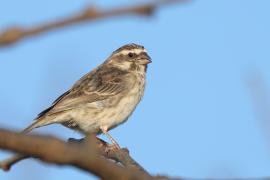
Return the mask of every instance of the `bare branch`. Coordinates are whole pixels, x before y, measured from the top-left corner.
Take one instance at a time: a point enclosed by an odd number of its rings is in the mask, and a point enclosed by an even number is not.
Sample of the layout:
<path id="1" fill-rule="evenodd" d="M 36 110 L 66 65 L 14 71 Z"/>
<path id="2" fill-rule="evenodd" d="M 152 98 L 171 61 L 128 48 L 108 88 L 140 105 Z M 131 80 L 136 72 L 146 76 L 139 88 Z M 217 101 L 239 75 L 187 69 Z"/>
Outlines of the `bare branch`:
<path id="1" fill-rule="evenodd" d="M 111 145 L 101 139 L 97 138 L 98 145 L 98 149 L 101 155 L 103 155 L 105 158 L 110 159 L 122 164 L 125 168 L 133 170 L 134 169 L 135 169 L 149 175 L 149 173 L 140 165 L 129 155 L 129 151 L 125 148 L 118 150 L 109 148 Z M 1 162 L 0 163 L 0 168 L 4 170 L 5 171 L 9 171 L 12 166 L 17 163 L 24 159 L 31 158 L 31 156 L 21 154 L 17 154 L 12 157 Z M 80 144 L 84 143 L 85 139 L 81 139 L 79 140 L 71 138 L 69 139 L 69 143 L 75 143 Z"/>
<path id="2" fill-rule="evenodd" d="M 5 171 L 9 171 L 12 166 L 17 163 L 21 161 L 22 160 L 29 158 L 30 158 L 30 156 L 21 154 L 17 154 L 12 157 L 0 162 L 0 169 L 3 169 Z"/>
<path id="3" fill-rule="evenodd" d="M 136 179 L 140 180 L 157 179 L 170 179 L 166 177 L 156 176 L 157 177 L 151 176 L 146 172 L 140 170 L 140 172 L 136 166 L 127 165 L 130 167 L 125 168 L 118 165 L 107 160 L 100 155 L 98 149 L 95 147 L 101 146 L 100 150 L 105 148 L 108 144 L 103 141 L 96 141 L 96 138 L 90 136 L 85 139 L 80 143 L 67 143 L 56 138 L 50 136 L 32 135 L 28 135 L 22 134 L 0 129 L 0 148 L 22 154 L 25 154 L 25 156 L 22 155 L 21 158 L 34 157 L 39 159 L 45 162 L 50 163 L 61 165 L 70 165 L 93 174 L 105 180 L 110 179 L 114 180 L 115 179 L 119 180 L 124 179 Z M 129 161 L 136 162 L 131 160 L 123 160 L 128 157 L 126 156 L 127 152 L 125 152 L 125 158 L 118 154 L 119 152 L 123 153 L 121 149 L 120 151 L 114 154 L 112 153 L 109 155 L 103 154 L 124 164 L 126 163 L 129 164 Z"/>
<path id="4" fill-rule="evenodd" d="M 99 177 L 103 179 L 149 179 L 149 176 L 122 168 L 106 160 L 99 155 L 95 147 L 95 138 L 91 137 L 85 141 L 82 145 L 76 145 L 73 143 L 68 144 L 60 140 L 50 136 L 30 135 L 25 135 L 4 130 L 0 130 L 0 137 L 6 137 L 4 138 L 0 138 L 0 148 L 14 151 L 21 154 L 26 154 L 39 159 L 45 162 L 58 164 L 59 165 L 70 165 L 92 173 Z"/>
<path id="5" fill-rule="evenodd" d="M 117 149 L 113 149 L 109 148 L 111 145 L 99 138 L 97 138 L 98 145 L 98 149 L 101 155 L 103 155 L 105 158 L 110 159 L 122 164 L 125 168 L 133 170 L 134 169 L 138 170 L 146 174 L 150 174 L 129 155 L 129 153 L 128 149 L 124 148 L 119 150 Z M 84 142 L 85 139 L 81 139 L 79 140 L 71 138 L 70 140 L 69 138 L 69 142 L 76 143 L 80 143 Z"/>
<path id="6" fill-rule="evenodd" d="M 106 18 L 119 16 L 130 15 L 137 15 L 148 16 L 152 15 L 155 10 L 159 7 L 165 5 L 178 2 L 184 2 L 188 0 L 159 0 L 148 4 L 123 8 L 119 8 L 108 10 L 100 10 L 95 7 L 90 7 L 79 13 L 69 17 L 57 21 L 51 22 L 38 26 L 30 28 L 14 27 L 8 29 L 1 34 L 0 35 L 0 47 L 6 46 L 14 43 L 24 38 L 35 36 L 46 32 L 58 29 L 76 24 L 82 22 L 88 22 L 100 19 L 104 19 Z"/>

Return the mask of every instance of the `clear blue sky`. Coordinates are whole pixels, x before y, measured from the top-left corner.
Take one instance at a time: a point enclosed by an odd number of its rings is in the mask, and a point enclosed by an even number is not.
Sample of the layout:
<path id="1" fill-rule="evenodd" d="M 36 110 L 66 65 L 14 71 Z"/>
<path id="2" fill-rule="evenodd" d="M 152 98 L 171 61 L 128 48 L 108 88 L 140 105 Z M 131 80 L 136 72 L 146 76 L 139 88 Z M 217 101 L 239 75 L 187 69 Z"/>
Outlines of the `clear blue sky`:
<path id="1" fill-rule="evenodd" d="M 254 102 L 254 96 L 247 80 L 255 74 L 260 74 L 268 91 L 270 83 L 270 21 L 270 0 L 219 0 L 196 0 L 188 4 L 161 9 L 151 18 L 126 17 L 100 21 L 96 23 L 84 24 L 50 33 L 23 41 L 9 48 L 0 50 L 0 126 L 16 130 L 21 130 L 32 122 L 33 118 L 84 74 L 105 60 L 113 50 L 124 44 L 132 42 L 144 45 L 148 50 L 153 60 L 148 72 L 148 82 L 144 98 L 128 122 L 111 131 L 112 136 L 116 138 L 121 146 L 129 148 L 132 156 L 148 170 L 154 174 L 199 178 L 270 177 L 270 139 L 266 135 L 269 128 L 263 122 Z M 31 26 L 79 11 L 87 5 L 95 4 L 103 8 L 117 7 L 119 5 L 132 3 L 126 0 L 95 1 L 79 0 L 74 1 L 54 0 L 40 1 L 31 0 L 21 1 L 10 0 L 1 2 L 0 11 L 0 30 L 12 25 Z M 58 180 L 60 177 L 67 180 L 76 179 L 84 180 L 89 179 L 88 174 L 71 167 L 61 167 L 44 164 L 34 160 L 26 160 L 13 167 L 12 171 L 8 173 L 0 172 L 0 179 L 10 180 L 25 179 L 31 180 L 38 179 Z M 54 125 L 34 130 L 40 133 L 53 134 L 61 138 L 80 137 L 76 133 L 58 125 Z M 1 151 L 0 158 L 3 159 L 9 155 Z"/>

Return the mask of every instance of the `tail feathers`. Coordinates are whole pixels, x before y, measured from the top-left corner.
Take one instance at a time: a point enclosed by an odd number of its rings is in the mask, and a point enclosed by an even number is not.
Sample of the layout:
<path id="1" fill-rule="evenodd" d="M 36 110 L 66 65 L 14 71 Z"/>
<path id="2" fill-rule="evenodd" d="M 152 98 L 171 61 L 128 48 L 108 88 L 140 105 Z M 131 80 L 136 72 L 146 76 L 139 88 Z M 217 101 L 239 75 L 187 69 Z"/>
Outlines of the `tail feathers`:
<path id="1" fill-rule="evenodd" d="M 40 119 L 38 120 L 37 120 L 29 126 L 22 131 L 21 133 L 28 133 L 32 131 L 33 129 L 43 126 L 50 124 L 52 123 L 47 123 L 49 122 L 44 119 Z"/>

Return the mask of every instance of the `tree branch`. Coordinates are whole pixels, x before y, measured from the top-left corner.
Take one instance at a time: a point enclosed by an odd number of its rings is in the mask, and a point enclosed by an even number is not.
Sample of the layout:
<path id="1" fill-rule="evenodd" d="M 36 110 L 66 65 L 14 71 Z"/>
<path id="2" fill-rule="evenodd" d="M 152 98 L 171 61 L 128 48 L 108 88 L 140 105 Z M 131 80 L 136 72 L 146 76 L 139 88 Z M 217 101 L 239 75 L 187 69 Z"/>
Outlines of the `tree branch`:
<path id="1" fill-rule="evenodd" d="M 0 129 L 0 149 L 8 150 L 25 155 L 21 155 L 21 158 L 32 157 L 38 158 L 42 161 L 55 164 L 62 165 L 70 165 L 93 174 L 99 177 L 104 180 L 109 179 L 113 180 L 130 179 L 146 180 L 151 179 L 170 179 L 166 177 L 157 176 L 155 177 L 150 175 L 145 171 L 140 169 L 138 165 L 128 154 L 125 150 L 121 150 L 113 152 L 107 153 L 103 153 L 108 145 L 107 143 L 101 140 L 97 140 L 92 135 L 78 142 L 74 143 L 75 142 L 67 143 L 56 138 L 50 136 L 32 135 L 28 135 L 22 134 Z M 99 151 L 102 151 L 104 156 L 113 159 L 122 163 L 124 167 L 118 165 L 107 160 L 101 156 Z"/>
<path id="2" fill-rule="evenodd" d="M 152 15 L 155 10 L 159 7 L 165 5 L 178 2 L 184 2 L 188 0 L 160 0 L 148 4 L 142 5 L 123 8 L 119 8 L 108 10 L 100 10 L 95 7 L 90 7 L 79 13 L 69 17 L 57 21 L 51 22 L 38 26 L 30 28 L 14 27 L 8 29 L 1 34 L 0 35 L 0 47 L 6 46 L 14 43 L 25 38 L 34 36 L 50 31 L 58 29 L 77 24 L 81 22 L 88 22 L 100 19 L 104 19 L 106 18 L 119 16 L 130 15 L 137 15 L 148 16 Z"/>
<path id="3" fill-rule="evenodd" d="M 87 138 L 84 143 L 80 144 L 80 145 L 72 143 L 66 143 L 60 140 L 50 136 L 30 135 L 26 135 L 9 131 L 4 130 L 0 130 L 0 137 L 5 137 L 0 139 L 0 148 L 14 151 L 21 154 L 26 154 L 33 157 L 38 158 L 44 162 L 53 163 L 60 165 L 71 165 L 86 171 L 94 174 L 104 179 L 123 179 L 127 178 L 144 179 L 149 179 L 150 176 L 143 175 L 137 172 L 135 173 L 120 167 L 106 160 L 99 155 L 96 147 L 96 143 L 95 138 L 91 137 Z"/>
<path id="4" fill-rule="evenodd" d="M 7 159 L 0 162 L 0 169 L 4 170 L 5 171 L 9 171 L 12 166 L 17 163 L 21 161 L 22 160 L 29 158 L 30 158 L 30 156 L 21 154 L 17 154 L 13 156 L 12 157 Z"/>
<path id="5" fill-rule="evenodd" d="M 135 169 L 149 175 L 149 173 L 130 156 L 129 153 L 128 149 L 124 148 L 117 150 L 119 149 L 111 149 L 110 147 L 111 145 L 99 138 L 97 138 L 98 148 L 99 151 L 101 155 L 103 155 L 105 158 L 110 159 L 122 164 L 125 168 L 133 170 L 134 169 Z M 80 144 L 84 142 L 85 140 L 86 139 L 81 139 L 79 140 L 71 138 L 69 139 L 69 143 L 78 143 Z"/>
<path id="6" fill-rule="evenodd" d="M 125 148 L 118 150 L 109 148 L 111 145 L 101 139 L 97 138 L 98 147 L 99 153 L 107 159 L 113 160 L 117 163 L 119 163 L 126 168 L 133 170 L 134 169 L 141 171 L 142 173 L 149 174 L 146 170 L 129 155 L 129 151 Z M 17 163 L 24 159 L 31 158 L 31 156 L 21 154 L 17 154 L 12 157 L 1 162 L 0 163 L 0 168 L 4 170 L 5 171 L 9 171 L 12 166 Z M 77 139 L 70 138 L 68 142 L 70 143 L 83 144 L 85 140 L 86 139 L 81 139 L 77 140 Z"/>

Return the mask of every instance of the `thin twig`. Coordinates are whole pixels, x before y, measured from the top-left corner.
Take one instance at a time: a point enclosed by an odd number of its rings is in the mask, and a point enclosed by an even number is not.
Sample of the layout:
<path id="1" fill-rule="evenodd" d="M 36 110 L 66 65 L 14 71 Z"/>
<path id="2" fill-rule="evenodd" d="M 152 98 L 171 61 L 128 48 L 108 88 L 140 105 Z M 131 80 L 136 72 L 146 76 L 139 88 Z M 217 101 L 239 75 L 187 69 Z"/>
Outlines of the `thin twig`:
<path id="1" fill-rule="evenodd" d="M 17 154 L 13 156 L 12 157 L 0 162 L 0 169 L 4 170 L 5 171 L 9 171 L 12 166 L 17 163 L 25 159 L 30 158 L 30 156 L 21 154 Z"/>
<path id="2" fill-rule="evenodd" d="M 104 19 L 106 18 L 119 16 L 130 15 L 136 15 L 149 16 L 153 14 L 153 13 L 158 7 L 178 2 L 184 2 L 188 0 L 161 0 L 159 1 L 155 1 L 151 3 L 143 5 L 129 7 L 112 9 L 110 10 L 100 10 L 95 7 L 94 6 L 86 9 L 79 13 L 69 17 L 52 22 L 42 24 L 38 26 L 34 27 L 27 28 L 19 27 L 12 27 L 3 32 L 0 36 L 0 47 L 6 46 L 14 43 L 25 38 L 35 36 L 43 33 L 73 25 L 83 22 L 88 22 L 100 19 Z"/>

